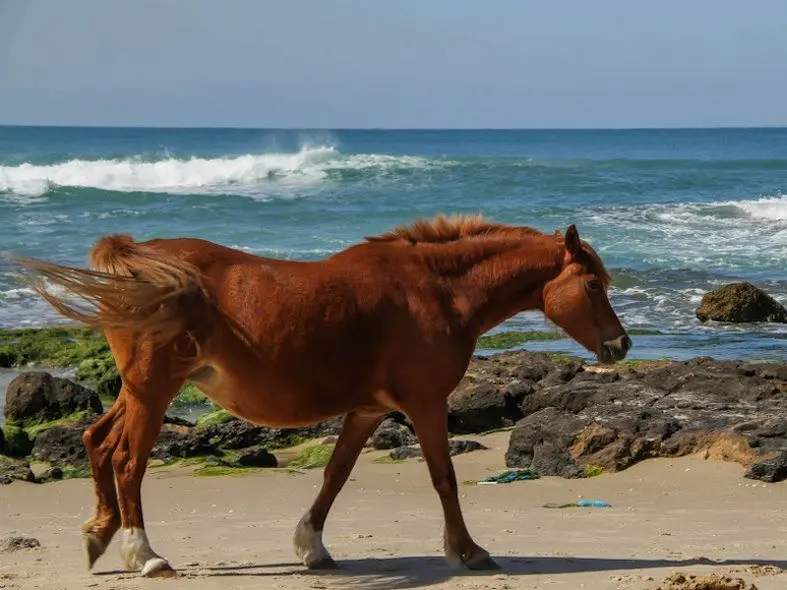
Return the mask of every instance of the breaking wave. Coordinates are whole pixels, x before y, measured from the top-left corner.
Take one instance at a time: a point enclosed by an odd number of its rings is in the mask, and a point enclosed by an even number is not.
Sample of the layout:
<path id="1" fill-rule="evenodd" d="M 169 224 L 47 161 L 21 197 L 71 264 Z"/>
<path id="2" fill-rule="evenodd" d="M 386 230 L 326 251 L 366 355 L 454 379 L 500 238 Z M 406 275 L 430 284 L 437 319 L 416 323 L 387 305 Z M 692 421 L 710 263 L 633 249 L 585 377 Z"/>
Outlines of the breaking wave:
<path id="1" fill-rule="evenodd" d="M 267 183 L 300 187 L 320 184 L 333 174 L 367 172 L 382 173 L 413 169 L 421 169 L 436 165 L 436 161 L 418 157 L 377 154 L 343 154 L 331 146 L 303 147 L 298 153 L 245 154 L 240 156 L 211 158 L 193 157 L 187 159 L 171 158 L 149 161 L 139 158 L 100 160 L 73 159 L 65 162 L 43 165 L 27 163 L 13 166 L 0 166 L 0 192 L 26 197 L 40 197 L 56 187 L 90 188 L 126 192 L 156 192 L 209 194 L 226 193 L 246 193 Z"/>

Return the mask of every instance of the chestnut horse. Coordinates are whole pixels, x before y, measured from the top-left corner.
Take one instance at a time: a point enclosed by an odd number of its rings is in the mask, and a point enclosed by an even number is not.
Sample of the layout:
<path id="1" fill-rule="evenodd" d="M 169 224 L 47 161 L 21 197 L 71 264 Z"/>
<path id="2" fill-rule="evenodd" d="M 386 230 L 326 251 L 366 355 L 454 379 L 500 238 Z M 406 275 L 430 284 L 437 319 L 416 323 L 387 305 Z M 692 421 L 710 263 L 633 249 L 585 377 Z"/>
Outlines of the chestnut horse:
<path id="1" fill-rule="evenodd" d="M 276 427 L 298 427 L 345 414 L 345 421 L 318 495 L 295 529 L 294 550 L 307 568 L 336 567 L 321 539 L 325 520 L 368 438 L 386 414 L 401 410 L 412 421 L 444 512 L 444 551 L 450 562 L 472 569 L 497 568 L 487 551 L 475 543 L 465 524 L 458 499 L 456 479 L 448 448 L 447 399 L 464 375 L 479 336 L 518 312 L 537 309 L 605 363 L 624 358 L 632 344 L 606 297 L 610 278 L 596 252 L 580 238 L 574 224 L 565 233 L 545 234 L 530 228 L 491 223 L 479 216 L 436 217 L 371 238 L 318 262 L 298 262 L 264 258 L 199 239 L 181 238 L 136 242 L 128 235 L 103 236 L 90 252 L 90 271 L 31 259 L 16 259 L 24 278 L 64 316 L 104 330 L 122 378 L 122 389 L 112 408 L 83 434 L 98 500 L 96 514 L 82 526 L 89 567 L 104 551 L 115 533 L 121 529 L 121 555 L 126 568 L 146 576 L 175 575 L 168 562 L 152 549 L 145 532 L 140 490 L 149 454 L 159 434 L 167 408 L 185 381 L 191 381 L 228 412 L 255 423 Z M 59 295 L 46 290 L 45 281 L 60 288 Z"/>

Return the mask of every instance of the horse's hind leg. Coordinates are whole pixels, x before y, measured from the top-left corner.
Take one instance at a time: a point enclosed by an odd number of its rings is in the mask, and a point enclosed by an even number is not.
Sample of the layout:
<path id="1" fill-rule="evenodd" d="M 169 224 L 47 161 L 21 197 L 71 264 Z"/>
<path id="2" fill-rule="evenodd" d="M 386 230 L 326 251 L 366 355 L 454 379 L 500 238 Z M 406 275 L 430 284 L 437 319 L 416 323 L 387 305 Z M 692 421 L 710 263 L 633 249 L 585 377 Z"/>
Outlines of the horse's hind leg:
<path id="1" fill-rule="evenodd" d="M 339 437 L 331 457 L 324 471 L 323 485 L 311 507 L 304 515 L 297 526 L 293 541 L 296 554 L 309 569 L 323 569 L 336 567 L 322 540 L 322 532 L 327 515 L 336 497 L 346 482 L 365 443 L 382 419 L 384 412 L 363 413 L 356 411 L 347 414 Z"/>
<path id="2" fill-rule="evenodd" d="M 472 570 L 487 570 L 499 568 L 486 551 L 475 543 L 466 527 L 459 502 L 456 478 L 449 452 L 447 422 L 447 405 L 443 402 L 424 403 L 421 398 L 413 407 L 404 408 L 412 421 L 428 466 L 433 485 L 439 496 L 443 507 L 445 521 L 444 534 L 444 548 L 447 559 L 455 565 L 463 565 Z"/>
<path id="3" fill-rule="evenodd" d="M 132 379 L 133 387 L 123 386 L 126 398 L 125 421 L 120 441 L 111 458 L 117 480 L 118 498 L 121 520 L 121 557 L 127 570 L 132 571 L 141 570 L 142 576 L 157 577 L 167 577 L 176 575 L 168 562 L 152 550 L 145 532 L 141 499 L 141 486 L 150 453 L 160 432 L 167 407 L 185 380 L 171 377 L 182 373 L 167 366 L 165 370 L 155 372 L 149 371 L 138 379 Z"/>
<path id="4" fill-rule="evenodd" d="M 88 520 L 83 526 L 85 548 L 89 569 L 95 562 L 105 551 L 113 536 L 120 527 L 120 513 L 115 486 L 114 475 L 111 458 L 120 440 L 124 424 L 125 398 L 122 392 L 108 412 L 86 430 L 83 436 L 83 440 L 88 456 L 98 502 L 95 515 Z"/>

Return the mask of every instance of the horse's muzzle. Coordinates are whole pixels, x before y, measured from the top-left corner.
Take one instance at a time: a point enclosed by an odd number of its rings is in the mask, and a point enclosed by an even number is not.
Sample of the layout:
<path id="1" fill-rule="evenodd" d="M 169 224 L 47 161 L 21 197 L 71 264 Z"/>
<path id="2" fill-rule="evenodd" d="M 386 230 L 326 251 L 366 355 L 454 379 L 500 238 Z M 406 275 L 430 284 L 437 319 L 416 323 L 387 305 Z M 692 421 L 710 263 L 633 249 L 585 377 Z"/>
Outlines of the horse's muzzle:
<path id="1" fill-rule="evenodd" d="M 631 339 L 625 334 L 614 339 L 603 342 L 597 355 L 600 362 L 606 364 L 611 364 L 617 361 L 623 360 L 633 345 Z"/>

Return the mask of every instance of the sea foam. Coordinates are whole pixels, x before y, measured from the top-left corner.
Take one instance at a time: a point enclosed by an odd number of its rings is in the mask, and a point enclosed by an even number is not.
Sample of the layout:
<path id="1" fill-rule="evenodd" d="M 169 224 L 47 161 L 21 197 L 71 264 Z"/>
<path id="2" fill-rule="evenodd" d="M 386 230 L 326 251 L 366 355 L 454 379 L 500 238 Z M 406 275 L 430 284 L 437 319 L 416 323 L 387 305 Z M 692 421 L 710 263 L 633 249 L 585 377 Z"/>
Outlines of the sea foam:
<path id="1" fill-rule="evenodd" d="M 22 164 L 14 166 L 0 166 L 0 193 L 8 193 L 24 197 L 40 197 L 55 187 L 84 187 L 123 192 L 158 192 L 212 194 L 231 193 L 247 194 L 265 184 L 292 185 L 300 186 L 323 183 L 331 171 L 361 171 L 371 169 L 384 172 L 400 168 L 423 168 L 431 165 L 428 159 L 411 156 L 397 156 L 381 154 L 342 154 L 332 146 L 303 147 L 297 153 L 271 153 L 212 158 L 193 157 L 188 159 L 168 158 L 155 161 L 145 161 L 140 158 L 101 160 L 76 159 L 48 165 Z"/>

